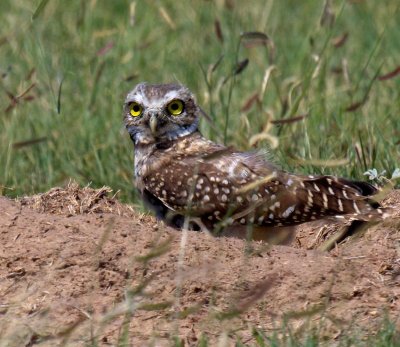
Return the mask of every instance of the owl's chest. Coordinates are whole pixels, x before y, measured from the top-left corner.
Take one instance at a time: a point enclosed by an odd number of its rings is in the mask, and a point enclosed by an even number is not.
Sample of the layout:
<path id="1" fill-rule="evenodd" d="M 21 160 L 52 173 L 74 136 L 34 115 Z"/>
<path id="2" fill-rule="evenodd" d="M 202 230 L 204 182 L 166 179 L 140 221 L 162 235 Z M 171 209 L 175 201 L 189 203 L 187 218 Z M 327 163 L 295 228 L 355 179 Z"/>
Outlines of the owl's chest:
<path id="1" fill-rule="evenodd" d="M 158 176 L 160 176 L 161 169 L 169 166 L 173 162 L 174 158 L 173 152 L 169 151 L 165 151 L 158 149 L 154 146 L 148 147 L 135 149 L 135 155 L 134 170 L 136 186 L 137 186 L 139 190 L 143 190 L 145 187 L 145 181 L 149 180 L 150 178 L 154 180 L 155 178 L 162 179 Z"/>
<path id="2" fill-rule="evenodd" d="M 141 150 L 137 150 L 136 152 L 135 150 L 134 165 L 134 170 L 135 178 L 138 179 L 144 176 L 148 170 L 147 168 L 151 162 L 152 161 L 151 154 L 149 152 Z"/>
<path id="3" fill-rule="evenodd" d="M 195 139 L 188 137 L 183 139 L 179 139 L 175 141 L 164 143 L 160 143 L 135 147 L 135 177 L 137 178 L 152 175 L 158 171 L 159 169 L 177 162 L 181 162 L 183 158 L 192 157 L 196 157 L 199 153 L 203 153 L 200 146 L 197 145 L 196 138 Z"/>

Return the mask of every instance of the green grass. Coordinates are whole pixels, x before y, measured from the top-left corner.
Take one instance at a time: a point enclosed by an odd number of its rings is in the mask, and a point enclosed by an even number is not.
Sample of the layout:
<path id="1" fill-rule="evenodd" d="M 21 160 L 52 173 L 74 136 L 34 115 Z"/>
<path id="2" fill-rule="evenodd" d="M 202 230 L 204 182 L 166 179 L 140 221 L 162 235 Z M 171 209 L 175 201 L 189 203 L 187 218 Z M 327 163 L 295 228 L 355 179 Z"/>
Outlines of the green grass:
<path id="1" fill-rule="evenodd" d="M 279 145 L 271 150 L 271 156 L 286 169 L 302 173 L 327 173 L 365 180 L 362 172 L 372 168 L 390 173 L 400 165 L 400 76 L 384 80 L 377 78 L 395 70 L 399 65 L 400 48 L 399 31 L 400 5 L 395 1 L 333 1 L 332 8 L 336 19 L 332 26 L 320 24 L 324 2 L 285 0 L 253 1 L 244 5 L 237 1 L 136 1 L 136 6 L 127 1 L 47 1 L 1 0 L 0 9 L 0 195 L 19 196 L 44 191 L 56 185 L 62 185 L 71 178 L 84 185 L 91 182 L 93 187 L 111 186 L 124 201 L 137 202 L 132 182 L 133 147 L 122 125 L 122 104 L 126 94 L 139 81 L 160 82 L 180 81 L 194 91 L 200 104 L 213 120 L 212 125 L 203 119 L 201 126 L 204 135 L 244 150 L 250 149 L 249 138 L 264 131 L 269 119 L 277 120 L 307 115 L 303 120 L 291 123 L 271 125 L 267 130 L 269 137 Z M 266 45 L 241 33 L 255 31 L 266 33 L 270 39 Z M 287 342 L 286 346 L 317 346 L 313 336 L 304 341 Z M 232 76 L 239 62 L 249 58 L 249 64 L 241 73 Z M 260 93 L 266 70 L 274 65 L 264 93 Z M 243 111 L 244 106 L 255 93 L 260 94 L 260 101 Z M 335 47 L 332 42 L 347 33 L 349 38 L 341 47 Z M 376 339 L 391 338 L 389 324 Z M 257 147 L 268 147 L 275 143 L 268 140 L 257 142 Z M 222 56 L 222 61 L 212 73 L 211 68 Z M 373 342 L 377 346 L 396 346 L 389 343 Z M 222 37 L 216 34 L 216 22 L 221 29 Z M 11 97 L 21 96 L 13 107 Z M 360 102 L 360 106 L 351 111 L 345 111 Z M 265 345 L 281 345 L 268 342 L 261 338 Z"/>
<path id="2" fill-rule="evenodd" d="M 398 65 L 400 50 L 398 15 L 400 6 L 394 1 L 373 2 L 335 1 L 332 8 L 337 18 L 333 26 L 320 26 L 323 3 L 311 1 L 255 1 L 246 6 L 233 3 L 232 7 L 209 1 L 184 2 L 166 1 L 137 2 L 133 12 L 128 1 L 72 1 L 65 5 L 58 1 L 4 1 L 0 3 L 0 67 L 2 75 L 0 82 L 0 193 L 13 196 L 43 191 L 73 178 L 82 184 L 92 183 L 94 187 L 105 185 L 121 191 L 120 197 L 129 201 L 135 201 L 132 179 L 133 152 L 131 143 L 122 126 L 121 106 L 126 94 L 139 81 L 160 82 L 179 81 L 189 86 L 197 95 L 199 102 L 213 120 L 213 127 L 203 119 L 201 126 L 204 134 L 218 141 L 224 141 L 226 127 L 226 143 L 248 150 L 250 137 L 262 131 L 269 118 L 280 119 L 309 114 L 304 120 L 284 125 L 273 125 L 268 133 L 279 140 L 279 146 L 270 152 L 283 167 L 297 172 L 328 173 L 360 179 L 365 169 L 376 168 L 390 173 L 399 166 L 400 112 L 400 77 L 381 81 L 373 78 L 394 70 Z M 255 104 L 245 112 L 240 111 L 248 99 L 260 90 L 265 72 L 271 65 L 275 65 L 259 107 Z M 266 33 L 273 42 L 274 50 L 253 40 L 240 40 L 241 32 L 259 31 Z M 233 72 L 237 62 L 249 58 L 249 64 L 241 73 L 222 85 L 222 81 Z M 348 159 L 348 164 L 333 167 L 313 166 L 315 160 L 331 160 Z M 26 94 L 33 100 L 18 99 L 18 105 L 5 112 L 11 102 L 10 95 L 18 96 L 33 84 L 33 88 Z M 344 45 L 335 49 L 332 40 L 347 32 L 348 38 Z M 204 74 L 222 55 L 223 59 L 206 83 Z M 347 107 L 362 100 L 366 102 L 354 111 L 346 112 Z M 215 35 L 215 22 L 220 24 L 223 42 Z M 257 147 L 268 147 L 269 140 L 257 143 Z M 340 69 L 347 66 L 347 73 L 331 71 Z"/>

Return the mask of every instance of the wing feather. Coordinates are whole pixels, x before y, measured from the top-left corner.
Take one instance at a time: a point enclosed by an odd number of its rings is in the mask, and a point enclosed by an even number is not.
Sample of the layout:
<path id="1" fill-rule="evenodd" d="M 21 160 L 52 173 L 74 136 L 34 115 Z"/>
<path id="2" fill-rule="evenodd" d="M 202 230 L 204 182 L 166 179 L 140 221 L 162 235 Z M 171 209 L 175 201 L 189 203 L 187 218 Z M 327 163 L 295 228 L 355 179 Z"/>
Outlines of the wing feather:
<path id="1" fill-rule="evenodd" d="M 200 138 L 196 138 L 191 141 L 173 146 L 159 154 L 161 164 L 155 165 L 153 170 L 149 170 L 142 180 L 145 189 L 176 213 L 193 217 L 200 217 L 203 223 L 212 229 L 217 223 L 223 226 L 234 223 L 241 224 L 275 225 L 277 226 L 298 224 L 315 219 L 343 214 L 373 214 L 376 206 L 364 195 L 375 191 L 368 185 L 327 176 L 310 176 L 292 175 L 281 170 L 266 159 L 266 154 L 262 152 L 248 152 L 242 153 Z M 375 214 L 383 213 L 377 209 Z"/>

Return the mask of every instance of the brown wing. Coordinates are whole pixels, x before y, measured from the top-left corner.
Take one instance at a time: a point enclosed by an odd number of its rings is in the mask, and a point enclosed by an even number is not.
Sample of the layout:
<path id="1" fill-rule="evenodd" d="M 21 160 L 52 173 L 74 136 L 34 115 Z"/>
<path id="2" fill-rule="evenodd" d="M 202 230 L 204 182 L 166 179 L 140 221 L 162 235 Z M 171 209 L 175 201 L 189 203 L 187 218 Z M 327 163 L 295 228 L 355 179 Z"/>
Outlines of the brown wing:
<path id="1" fill-rule="evenodd" d="M 366 195 L 371 195 L 375 190 L 368 184 L 349 181 L 328 176 L 304 176 L 292 175 L 280 170 L 266 160 L 264 154 L 250 152 L 241 153 L 200 138 L 194 138 L 189 142 L 173 146 L 159 155 L 164 158 L 169 155 L 169 160 L 164 160 L 162 165 L 158 165 L 157 169 L 143 178 L 146 189 L 160 200 L 169 208 L 181 214 L 200 218 L 207 226 L 212 227 L 219 223 L 223 226 L 233 223 L 267 225 L 292 225 L 329 216 L 352 214 L 360 219 L 369 219 L 382 213 Z"/>
<path id="2" fill-rule="evenodd" d="M 268 204 L 268 199 L 266 195 L 267 187 L 282 184 L 277 177 L 277 169 L 265 160 L 262 154 L 256 153 L 238 153 L 229 148 L 216 145 L 209 142 L 204 142 L 196 146 L 192 143 L 189 147 L 181 146 L 181 150 L 171 151 L 162 155 L 170 155 L 169 160 L 158 166 L 156 171 L 142 178 L 146 189 L 160 200 L 167 206 L 178 213 L 202 218 L 207 225 L 214 224 L 224 220 L 233 221 L 232 216 L 239 220 L 238 212 L 246 217 L 253 208 L 256 200 L 264 199 L 263 204 Z M 258 189 L 263 189 L 264 194 L 255 194 Z M 255 188 L 250 186 L 255 184 Z"/>

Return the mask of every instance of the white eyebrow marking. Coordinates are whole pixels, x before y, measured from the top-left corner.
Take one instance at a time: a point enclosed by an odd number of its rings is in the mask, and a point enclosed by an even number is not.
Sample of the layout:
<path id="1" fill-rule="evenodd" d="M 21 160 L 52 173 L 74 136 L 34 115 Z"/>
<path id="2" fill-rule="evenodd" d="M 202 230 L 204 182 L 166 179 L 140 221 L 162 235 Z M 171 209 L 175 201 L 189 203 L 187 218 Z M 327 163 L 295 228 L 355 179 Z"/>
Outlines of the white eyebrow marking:
<path id="1" fill-rule="evenodd" d="M 127 95 L 126 102 L 128 103 L 132 102 L 136 102 L 140 104 L 145 107 L 146 106 L 148 106 L 149 102 L 149 100 L 145 94 L 146 93 L 141 92 L 139 93 L 135 92 L 137 93 L 131 93 Z"/>
<path id="2" fill-rule="evenodd" d="M 174 99 L 179 99 L 180 97 L 180 90 L 172 90 L 168 92 L 167 92 L 164 97 L 164 100 L 167 99 L 170 101 Z"/>

